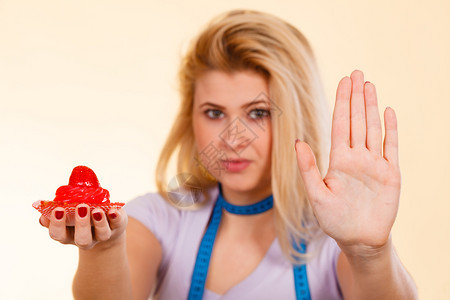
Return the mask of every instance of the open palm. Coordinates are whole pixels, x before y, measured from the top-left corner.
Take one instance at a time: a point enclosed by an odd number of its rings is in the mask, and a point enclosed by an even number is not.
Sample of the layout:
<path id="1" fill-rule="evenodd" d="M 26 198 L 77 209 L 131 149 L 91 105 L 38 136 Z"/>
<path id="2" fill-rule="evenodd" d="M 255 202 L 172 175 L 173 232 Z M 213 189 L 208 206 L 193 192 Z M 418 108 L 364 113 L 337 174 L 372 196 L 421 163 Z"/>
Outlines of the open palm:
<path id="1" fill-rule="evenodd" d="M 389 238 L 390 232 L 397 213 L 399 200 L 401 179 L 398 161 L 398 150 L 397 123 L 395 113 L 391 108 L 387 108 L 384 113 L 385 131 L 385 139 L 382 145 L 382 132 L 375 89 L 374 85 L 369 82 L 364 83 L 364 77 L 361 71 L 355 70 L 350 77 L 344 77 L 340 82 L 337 89 L 335 109 L 333 115 L 330 160 L 329 168 L 325 178 L 322 178 L 317 167 L 313 153 L 308 145 L 303 142 L 297 142 L 296 147 L 298 164 L 310 203 L 323 231 L 336 240 L 341 247 L 367 247 L 376 248 L 385 245 Z"/>

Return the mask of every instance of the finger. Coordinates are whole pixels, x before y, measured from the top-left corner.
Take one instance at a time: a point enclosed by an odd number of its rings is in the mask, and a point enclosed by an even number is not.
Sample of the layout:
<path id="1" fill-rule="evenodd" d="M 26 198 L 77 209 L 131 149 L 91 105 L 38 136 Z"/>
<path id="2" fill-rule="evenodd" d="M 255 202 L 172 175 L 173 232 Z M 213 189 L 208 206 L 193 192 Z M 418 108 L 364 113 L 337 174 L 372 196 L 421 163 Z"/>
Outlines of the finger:
<path id="1" fill-rule="evenodd" d="M 385 136 L 383 148 L 384 158 L 393 164 L 398 166 L 398 137 L 397 120 L 395 112 L 391 107 L 387 107 L 384 113 L 385 131 Z"/>
<path id="2" fill-rule="evenodd" d="M 81 204 L 76 207 L 75 222 L 75 230 L 74 241 L 76 245 L 80 248 L 84 249 L 89 248 L 92 244 L 92 240 L 93 242 L 92 236 L 90 216 L 90 209 L 88 205 L 84 204 Z"/>
<path id="3" fill-rule="evenodd" d="M 367 145 L 366 145 L 369 150 L 381 155 L 381 149 L 382 133 L 381 124 L 378 107 L 375 85 L 367 81 L 364 86 L 364 90 L 366 110 L 367 134 Z"/>
<path id="4" fill-rule="evenodd" d="M 49 224 L 49 234 L 51 238 L 62 243 L 66 243 L 67 241 L 66 218 L 65 212 L 63 208 L 58 208 L 53 209 L 51 216 Z"/>
<path id="5" fill-rule="evenodd" d="M 48 228 L 50 223 L 50 221 L 46 216 L 42 215 L 41 215 L 39 219 L 39 224 L 40 222 L 41 226 Z"/>
<path id="6" fill-rule="evenodd" d="M 103 210 L 98 208 L 95 208 L 92 213 L 92 217 L 94 225 L 95 239 L 98 241 L 105 241 L 111 238 L 111 230 L 109 226 L 107 218 Z"/>
<path id="7" fill-rule="evenodd" d="M 305 186 L 306 192 L 310 201 L 312 205 L 318 201 L 322 198 L 327 189 L 327 188 L 323 181 L 320 173 L 316 163 L 315 157 L 309 145 L 303 142 L 299 141 L 296 144 L 296 149 L 298 166 Z"/>
<path id="8" fill-rule="evenodd" d="M 352 83 L 350 77 L 343 77 L 339 83 L 336 94 L 335 108 L 334 108 L 332 125 L 331 148 L 332 150 L 342 145 L 349 147 L 350 145 L 350 105 L 351 87 Z"/>
<path id="9" fill-rule="evenodd" d="M 122 228 L 126 227 L 127 221 L 128 219 L 126 213 L 122 210 L 118 210 L 114 208 L 113 208 L 108 211 L 108 217 L 110 228 L 113 230 L 118 228 Z"/>
<path id="10" fill-rule="evenodd" d="M 352 83 L 352 88 L 350 104 L 350 109 L 351 115 L 350 119 L 351 127 L 350 125 L 351 134 L 350 143 L 351 147 L 366 147 L 366 128 L 365 109 L 363 89 L 364 81 L 364 77 L 362 72 L 358 70 L 354 70 L 351 75 Z"/>

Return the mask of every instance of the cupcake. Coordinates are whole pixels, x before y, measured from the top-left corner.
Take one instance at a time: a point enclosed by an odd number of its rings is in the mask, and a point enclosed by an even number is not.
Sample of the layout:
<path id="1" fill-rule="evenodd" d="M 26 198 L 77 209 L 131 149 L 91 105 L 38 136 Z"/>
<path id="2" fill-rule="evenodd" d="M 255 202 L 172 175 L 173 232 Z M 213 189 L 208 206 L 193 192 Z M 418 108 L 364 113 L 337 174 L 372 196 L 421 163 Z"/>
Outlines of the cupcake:
<path id="1" fill-rule="evenodd" d="M 66 215 L 66 226 L 74 226 L 75 222 L 75 210 L 76 206 L 83 203 L 88 205 L 91 211 L 95 208 L 100 208 L 106 213 L 112 208 L 120 209 L 125 203 L 111 203 L 109 199 L 110 195 L 108 190 L 101 188 L 99 181 L 95 173 L 89 168 L 85 166 L 78 166 L 73 169 L 70 177 L 68 185 L 60 186 L 56 191 L 54 201 L 47 201 L 41 200 L 35 202 L 31 205 L 49 219 L 53 210 L 57 207 L 64 208 Z"/>

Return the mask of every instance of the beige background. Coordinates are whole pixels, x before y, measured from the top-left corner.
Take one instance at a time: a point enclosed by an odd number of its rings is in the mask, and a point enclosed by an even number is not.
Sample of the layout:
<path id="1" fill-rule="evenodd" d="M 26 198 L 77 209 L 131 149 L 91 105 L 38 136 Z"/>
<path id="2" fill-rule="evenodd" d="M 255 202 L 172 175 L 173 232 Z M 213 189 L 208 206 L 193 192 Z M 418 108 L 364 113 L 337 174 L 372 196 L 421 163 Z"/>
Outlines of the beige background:
<path id="1" fill-rule="evenodd" d="M 209 19 L 218 13 L 233 8 L 251 8 L 270 12 L 291 22 L 307 36 L 314 47 L 331 108 L 338 80 L 355 69 L 364 70 L 367 79 L 376 84 L 381 107 L 392 106 L 399 116 L 400 154 L 403 181 L 400 210 L 393 231 L 394 242 L 405 265 L 417 282 L 421 299 L 450 299 L 450 233 L 449 134 L 450 126 L 448 89 L 450 80 L 450 36 L 449 5 L 447 1 L 333 1 L 212 1 L 49 1 L 0 0 L 0 180 L 1 230 L 0 299 L 71 299 L 71 281 L 77 264 L 77 249 L 72 246 L 63 246 L 51 240 L 38 223 L 38 214 L 30 205 L 35 200 L 52 198 L 55 188 L 66 183 L 71 170 L 76 165 L 85 164 L 96 170 L 102 184 L 110 190 L 114 201 L 127 201 L 140 194 L 154 190 L 153 175 L 158 153 L 168 131 L 178 104 L 175 75 L 180 56 L 189 41 Z"/>

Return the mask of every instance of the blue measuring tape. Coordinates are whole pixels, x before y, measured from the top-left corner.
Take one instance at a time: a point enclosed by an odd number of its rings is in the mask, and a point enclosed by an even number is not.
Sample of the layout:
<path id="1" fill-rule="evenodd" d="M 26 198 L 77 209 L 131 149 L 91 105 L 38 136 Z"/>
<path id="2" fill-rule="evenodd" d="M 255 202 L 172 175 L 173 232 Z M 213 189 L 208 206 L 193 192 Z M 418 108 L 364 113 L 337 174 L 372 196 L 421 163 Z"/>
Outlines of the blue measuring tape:
<path id="1" fill-rule="evenodd" d="M 293 267 L 294 279 L 296 294 L 296 299 L 299 300 L 309 300 L 311 299 L 309 287 L 307 277 L 306 267 L 305 263 L 300 265 L 294 265 Z M 303 254 L 306 253 L 306 245 L 302 242 L 299 248 L 295 243 L 293 245 L 295 249 L 299 252 Z"/>
<path id="2" fill-rule="evenodd" d="M 213 214 L 209 225 L 201 241 L 194 268 L 188 298 L 190 300 L 201 300 L 203 296 L 212 250 L 222 215 L 222 207 L 232 214 L 248 215 L 262 213 L 273 207 L 273 197 L 272 195 L 258 202 L 251 205 L 239 206 L 228 203 L 223 197 L 221 184 L 219 182 L 219 195 L 213 210 Z M 306 265 L 295 265 L 293 268 L 296 296 L 296 300 L 310 300 L 310 295 L 306 271 Z M 302 243 L 299 248 L 294 243 L 294 248 L 301 253 L 306 253 L 306 246 Z"/>

